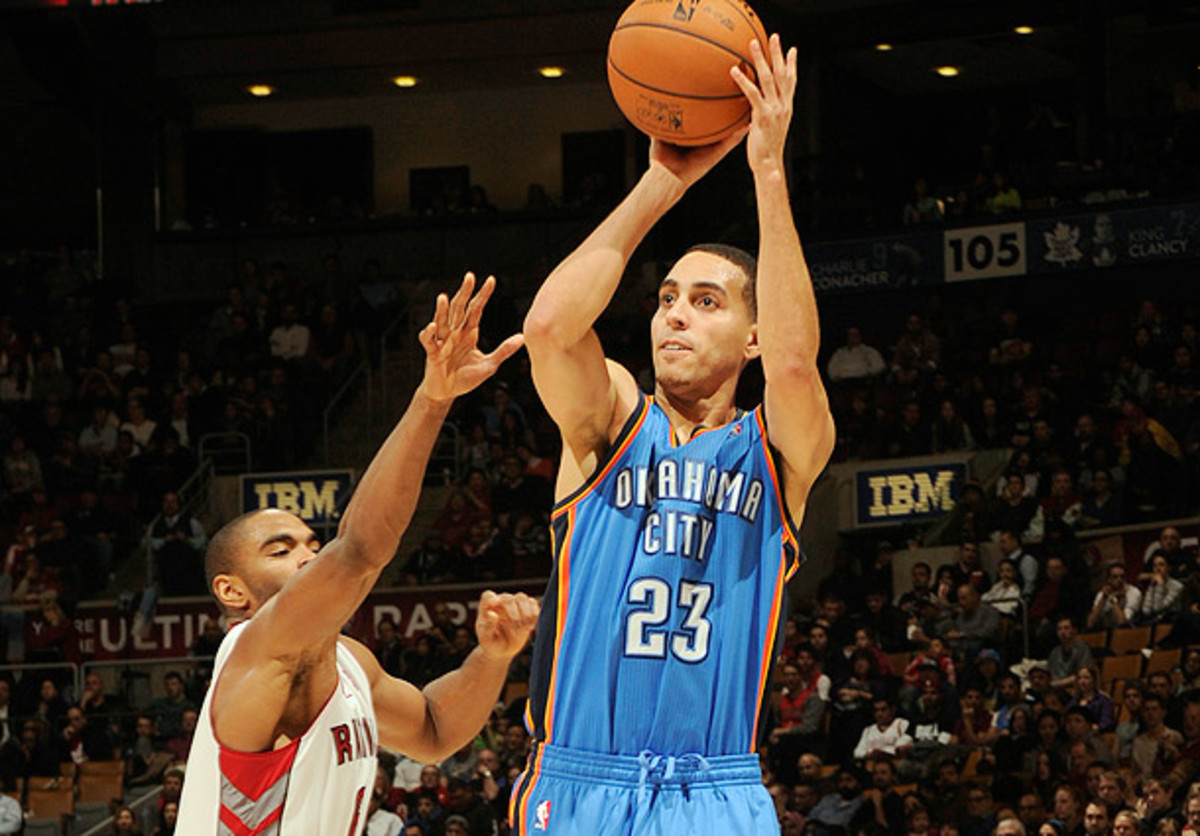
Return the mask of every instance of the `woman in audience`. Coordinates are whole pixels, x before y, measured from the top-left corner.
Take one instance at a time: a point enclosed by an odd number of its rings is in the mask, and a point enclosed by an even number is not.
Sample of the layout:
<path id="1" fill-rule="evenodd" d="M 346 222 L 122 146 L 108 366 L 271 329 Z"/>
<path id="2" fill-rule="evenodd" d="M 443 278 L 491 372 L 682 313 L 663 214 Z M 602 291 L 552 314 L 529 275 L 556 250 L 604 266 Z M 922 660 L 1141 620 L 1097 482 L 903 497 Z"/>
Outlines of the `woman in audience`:
<path id="1" fill-rule="evenodd" d="M 1093 726 L 1102 734 L 1111 731 L 1116 724 L 1114 703 L 1110 696 L 1098 690 L 1099 679 L 1096 665 L 1088 665 L 1079 669 L 1076 675 L 1076 693 L 1067 708 L 1078 706 L 1086 709 L 1092 718 Z"/>
<path id="2" fill-rule="evenodd" d="M 1139 623 L 1150 624 L 1173 619 L 1180 612 L 1183 583 L 1171 576 L 1169 559 L 1160 553 L 1156 553 L 1151 557 L 1150 566 L 1149 581 L 1144 593 L 1139 614 Z"/>

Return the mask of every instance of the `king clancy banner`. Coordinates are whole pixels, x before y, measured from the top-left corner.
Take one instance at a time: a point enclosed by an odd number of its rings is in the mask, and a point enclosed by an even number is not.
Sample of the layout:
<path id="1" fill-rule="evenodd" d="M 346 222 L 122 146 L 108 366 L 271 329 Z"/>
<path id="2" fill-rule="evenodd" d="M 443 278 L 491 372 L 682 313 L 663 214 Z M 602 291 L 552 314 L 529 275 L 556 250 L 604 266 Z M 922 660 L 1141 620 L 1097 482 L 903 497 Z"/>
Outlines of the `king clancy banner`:
<path id="1" fill-rule="evenodd" d="M 209 598 L 160 599 L 151 620 L 144 622 L 142 632 L 134 632 L 134 615 L 112 602 L 83 603 L 78 606 L 73 619 L 83 657 L 92 661 L 110 661 L 186 657 L 192 644 L 202 631 L 205 622 L 219 617 L 215 603 Z M 396 623 L 400 639 L 408 645 L 433 625 L 434 605 L 444 602 L 448 605 L 450 616 L 455 625 L 466 624 L 472 628 L 480 594 L 489 588 L 497 592 L 522 592 L 540 598 L 546 586 L 544 578 L 482 585 L 458 585 L 380 589 L 371 593 L 347 626 L 345 633 L 370 641 L 380 620 L 389 618 Z M 26 635 L 35 636 L 47 628 L 40 608 L 26 610 Z"/>

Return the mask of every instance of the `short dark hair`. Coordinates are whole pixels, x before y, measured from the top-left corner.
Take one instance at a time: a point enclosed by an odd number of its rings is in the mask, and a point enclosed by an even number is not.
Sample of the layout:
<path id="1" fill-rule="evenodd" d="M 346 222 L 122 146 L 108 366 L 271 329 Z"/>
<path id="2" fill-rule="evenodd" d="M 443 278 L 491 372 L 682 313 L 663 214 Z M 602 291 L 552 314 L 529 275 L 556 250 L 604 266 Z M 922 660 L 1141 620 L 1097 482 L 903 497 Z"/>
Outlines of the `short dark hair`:
<path id="1" fill-rule="evenodd" d="M 217 531 L 208 544 L 204 560 L 205 579 L 208 592 L 215 596 L 212 586 L 214 580 L 218 574 L 231 574 L 237 571 L 235 552 L 241 530 L 249 519 L 262 511 L 259 509 L 242 514 L 227 523 Z"/>
<path id="2" fill-rule="evenodd" d="M 719 243 L 700 243 L 687 250 L 684 255 L 694 252 L 701 252 L 715 255 L 731 263 L 742 273 L 745 279 L 743 287 L 743 297 L 751 313 L 753 320 L 757 320 L 756 282 L 757 276 L 757 263 L 755 257 L 741 248 Z"/>

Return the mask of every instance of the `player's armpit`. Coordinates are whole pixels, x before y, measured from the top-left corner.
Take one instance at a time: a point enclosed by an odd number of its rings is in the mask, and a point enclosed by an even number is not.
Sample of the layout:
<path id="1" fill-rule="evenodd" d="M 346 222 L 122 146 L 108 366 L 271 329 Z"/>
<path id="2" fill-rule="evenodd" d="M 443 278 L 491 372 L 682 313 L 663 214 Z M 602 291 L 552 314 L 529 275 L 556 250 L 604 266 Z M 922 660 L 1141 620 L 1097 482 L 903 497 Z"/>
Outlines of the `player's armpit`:
<path id="1" fill-rule="evenodd" d="M 836 440 L 836 431 L 825 390 L 817 369 L 814 365 L 810 371 L 793 371 L 780 380 L 767 379 L 764 393 L 764 409 L 768 441 L 783 459 L 785 500 L 797 523 L 811 488 L 828 461 Z"/>

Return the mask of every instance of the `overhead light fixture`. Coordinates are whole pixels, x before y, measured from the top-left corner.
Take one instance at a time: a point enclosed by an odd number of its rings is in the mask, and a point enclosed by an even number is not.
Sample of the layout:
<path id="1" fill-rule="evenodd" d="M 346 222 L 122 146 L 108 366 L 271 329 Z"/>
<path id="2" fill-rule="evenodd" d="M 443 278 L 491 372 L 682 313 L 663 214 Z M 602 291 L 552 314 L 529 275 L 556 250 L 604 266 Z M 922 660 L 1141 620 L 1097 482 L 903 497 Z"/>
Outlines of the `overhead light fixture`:
<path id="1" fill-rule="evenodd" d="M 960 68 L 953 65 L 943 65 L 935 68 L 935 72 L 940 76 L 947 78 L 957 77 L 960 73 Z"/>
<path id="2" fill-rule="evenodd" d="M 261 98 L 270 96 L 276 92 L 273 86 L 265 84 L 253 84 L 246 87 L 246 91 L 252 96 Z"/>
<path id="3" fill-rule="evenodd" d="M 549 79 L 561 78 L 565 73 L 564 67 L 556 66 L 543 66 L 538 69 L 539 74 L 543 77 Z"/>
<path id="4" fill-rule="evenodd" d="M 1013 32 L 1019 35 L 1025 36 L 1033 34 L 1035 30 L 1032 26 L 1024 25 L 1019 25 L 1014 27 Z"/>
<path id="5" fill-rule="evenodd" d="M 402 88 L 411 88 L 417 86 L 418 80 L 415 76 L 409 75 L 401 75 L 393 78 L 392 80 L 395 86 Z"/>
<path id="6" fill-rule="evenodd" d="M 891 52 L 894 48 L 892 44 L 884 42 L 885 43 L 881 43 L 875 44 L 874 49 L 879 52 Z"/>

